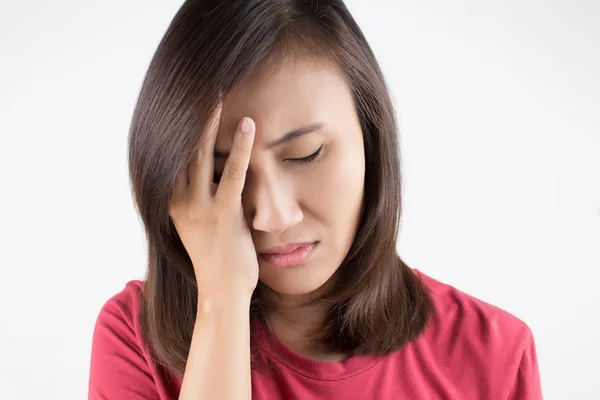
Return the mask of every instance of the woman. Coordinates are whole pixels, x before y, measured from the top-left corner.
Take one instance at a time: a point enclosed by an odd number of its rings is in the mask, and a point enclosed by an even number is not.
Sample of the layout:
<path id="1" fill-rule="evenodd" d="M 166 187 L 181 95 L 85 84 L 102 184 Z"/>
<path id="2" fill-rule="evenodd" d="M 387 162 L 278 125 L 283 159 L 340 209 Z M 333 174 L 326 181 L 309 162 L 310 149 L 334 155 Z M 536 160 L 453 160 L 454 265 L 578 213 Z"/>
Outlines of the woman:
<path id="1" fill-rule="evenodd" d="M 401 206 L 400 154 L 394 112 L 381 71 L 365 38 L 342 1 L 255 0 L 190 0 L 183 4 L 161 42 L 150 65 L 133 118 L 129 141 L 130 176 L 136 204 L 147 232 L 149 256 L 146 281 L 132 281 L 102 307 L 94 334 L 88 398 L 92 399 L 541 399 L 535 348 L 530 328 L 517 318 L 408 267 L 395 253 Z"/>

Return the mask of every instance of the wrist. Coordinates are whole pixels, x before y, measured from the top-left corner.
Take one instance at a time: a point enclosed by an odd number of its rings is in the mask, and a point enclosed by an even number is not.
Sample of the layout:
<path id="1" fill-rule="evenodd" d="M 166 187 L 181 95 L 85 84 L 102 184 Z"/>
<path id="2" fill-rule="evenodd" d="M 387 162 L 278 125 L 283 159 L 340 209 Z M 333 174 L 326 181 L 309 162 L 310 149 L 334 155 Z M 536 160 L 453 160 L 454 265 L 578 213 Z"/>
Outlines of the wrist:
<path id="1" fill-rule="evenodd" d="M 207 314 L 207 315 L 216 313 L 220 314 L 240 311 L 249 312 L 250 307 L 251 297 L 246 295 L 241 291 L 237 291 L 233 293 L 226 293 L 198 296 L 197 308 L 198 314 Z"/>

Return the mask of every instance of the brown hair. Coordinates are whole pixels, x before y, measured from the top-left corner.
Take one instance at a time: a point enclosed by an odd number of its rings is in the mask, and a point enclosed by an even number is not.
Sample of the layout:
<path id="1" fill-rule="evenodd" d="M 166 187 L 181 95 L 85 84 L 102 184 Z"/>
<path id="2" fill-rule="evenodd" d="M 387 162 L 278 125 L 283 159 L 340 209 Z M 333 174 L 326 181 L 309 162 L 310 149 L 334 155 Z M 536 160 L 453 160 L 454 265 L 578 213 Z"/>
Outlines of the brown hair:
<path id="1" fill-rule="evenodd" d="M 141 323 L 147 343 L 157 363 L 181 378 L 184 371 L 196 316 L 197 292 L 193 266 L 169 216 L 168 207 L 176 175 L 193 160 L 205 121 L 216 106 L 220 95 L 247 81 L 291 53 L 327 60 L 337 67 L 351 88 L 363 133 L 365 156 L 365 184 L 362 217 L 351 249 L 334 275 L 335 286 L 310 304 L 326 307 L 326 324 L 312 336 L 333 351 L 354 355 L 390 353 L 418 337 L 425 327 L 433 310 L 433 305 L 422 283 L 395 252 L 401 212 L 401 185 L 400 152 L 394 111 L 382 73 L 367 40 L 341 0 L 188 0 L 180 8 L 163 37 L 150 63 L 132 119 L 129 140 L 129 169 L 133 195 L 146 232 L 148 248 L 148 269 L 142 299 Z M 250 312 L 262 320 L 271 311 L 261 292 L 262 285 L 260 281 L 253 295 Z"/>

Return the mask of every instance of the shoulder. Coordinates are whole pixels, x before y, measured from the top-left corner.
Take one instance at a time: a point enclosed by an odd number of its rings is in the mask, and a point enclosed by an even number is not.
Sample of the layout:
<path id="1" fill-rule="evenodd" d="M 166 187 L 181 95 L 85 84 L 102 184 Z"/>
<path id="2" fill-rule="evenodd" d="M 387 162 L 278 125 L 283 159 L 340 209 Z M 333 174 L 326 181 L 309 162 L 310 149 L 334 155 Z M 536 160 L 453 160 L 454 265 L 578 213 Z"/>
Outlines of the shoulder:
<path id="1" fill-rule="evenodd" d="M 99 311 L 93 333 L 89 381 L 89 399 L 112 398 L 139 398 L 138 395 L 142 395 L 146 398 L 155 398 L 157 393 L 156 374 L 152 366 L 151 358 L 144 345 L 143 335 L 139 322 L 139 315 L 143 285 L 142 281 L 129 281 L 122 290 L 108 298 Z"/>
<path id="2" fill-rule="evenodd" d="M 124 288 L 107 299 L 101 308 L 96 321 L 96 329 L 104 327 L 109 328 L 114 331 L 128 330 L 138 336 L 139 329 L 138 318 L 141 306 L 141 297 L 143 290 L 143 282 L 138 280 L 133 280 L 126 283 Z"/>
<path id="3" fill-rule="evenodd" d="M 484 341 L 490 344 L 496 341 L 501 341 L 505 346 L 509 340 L 515 341 L 514 345 L 518 347 L 520 342 L 527 341 L 532 334 L 528 325 L 514 314 L 473 296 L 450 285 L 435 279 L 419 271 L 415 270 L 431 296 L 435 306 L 436 312 L 432 322 L 437 328 L 448 327 L 453 327 L 460 330 L 473 339 L 477 338 L 480 341 Z"/>
<path id="4" fill-rule="evenodd" d="M 466 293 L 448 284 L 437 280 L 415 269 L 415 271 L 429 292 L 435 307 L 435 312 L 428 327 L 415 343 L 416 349 L 420 352 L 433 355 L 430 360 L 447 374 L 459 374 L 454 377 L 457 381 L 469 381 L 484 385 L 496 395 L 503 394 L 498 398 L 506 398 L 515 390 L 529 390 L 533 393 L 539 391 L 539 379 L 534 341 L 531 329 L 524 321 L 509 312 Z"/>
<path id="5" fill-rule="evenodd" d="M 112 295 L 105 301 L 98 314 L 95 325 L 94 336 L 94 347 L 103 346 L 105 341 L 110 340 L 113 345 L 123 345 L 132 348 L 132 342 L 137 342 L 141 343 L 141 331 L 138 318 L 141 307 L 141 297 L 143 289 L 143 282 L 137 280 L 133 280 L 126 283 L 123 289 Z"/>
<path id="6" fill-rule="evenodd" d="M 139 310 L 140 306 L 140 297 L 143 291 L 143 282 L 139 280 L 131 280 L 125 284 L 125 286 L 118 292 L 110 296 L 105 302 L 100 312 L 100 315 L 116 311 L 128 314 Z"/>

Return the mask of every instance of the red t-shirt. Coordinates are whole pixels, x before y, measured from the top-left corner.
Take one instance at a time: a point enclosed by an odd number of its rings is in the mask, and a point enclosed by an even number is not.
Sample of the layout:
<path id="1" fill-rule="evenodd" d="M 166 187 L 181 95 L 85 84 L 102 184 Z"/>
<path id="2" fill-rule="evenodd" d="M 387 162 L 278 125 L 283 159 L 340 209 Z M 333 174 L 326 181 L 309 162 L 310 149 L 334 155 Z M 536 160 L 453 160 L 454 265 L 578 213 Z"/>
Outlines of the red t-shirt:
<path id="1" fill-rule="evenodd" d="M 414 270 L 430 290 L 437 312 L 428 327 L 418 339 L 388 356 L 355 356 L 340 362 L 315 361 L 295 353 L 273 335 L 256 319 L 252 319 L 253 338 L 259 350 L 259 356 L 273 361 L 279 373 L 271 376 L 252 371 L 252 396 L 254 400 L 370 399 L 385 400 L 389 399 L 524 400 L 542 399 L 535 345 L 531 331 L 525 323 L 509 313 Z M 143 282 L 131 280 L 122 291 L 106 302 L 99 314 L 93 336 L 89 385 L 89 400 L 105 400 L 178 399 L 181 381 L 153 367 L 147 351 L 142 344 L 141 330 L 137 318 L 140 307 L 138 296 Z"/>

